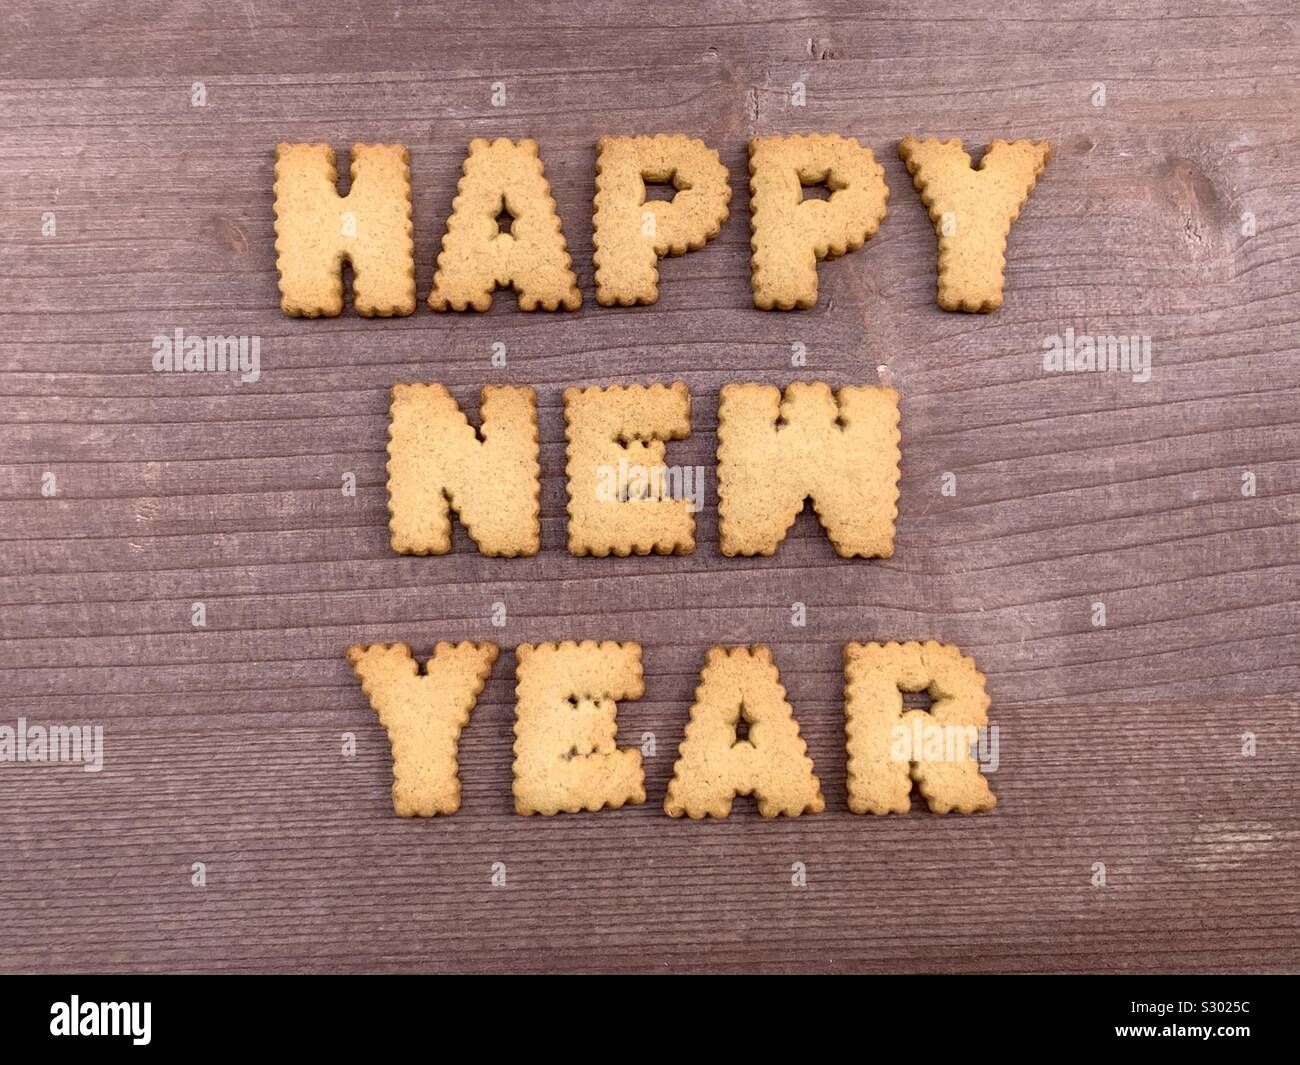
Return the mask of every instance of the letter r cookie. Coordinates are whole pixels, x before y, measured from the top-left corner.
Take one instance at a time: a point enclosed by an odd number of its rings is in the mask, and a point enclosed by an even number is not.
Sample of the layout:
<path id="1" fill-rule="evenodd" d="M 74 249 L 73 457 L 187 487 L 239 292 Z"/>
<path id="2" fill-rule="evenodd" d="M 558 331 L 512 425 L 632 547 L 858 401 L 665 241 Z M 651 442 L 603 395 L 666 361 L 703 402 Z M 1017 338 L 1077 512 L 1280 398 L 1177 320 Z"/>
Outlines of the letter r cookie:
<path id="1" fill-rule="evenodd" d="M 853 813 L 906 813 L 910 808 L 910 796 L 914 781 L 932 812 L 943 814 L 952 811 L 965 814 L 993 809 L 997 802 L 971 750 L 987 723 L 988 698 L 983 675 L 956 646 L 930 642 L 851 644 L 845 645 L 847 765 L 849 805 Z M 930 711 L 904 708 L 902 692 L 928 691 L 933 701 Z"/>

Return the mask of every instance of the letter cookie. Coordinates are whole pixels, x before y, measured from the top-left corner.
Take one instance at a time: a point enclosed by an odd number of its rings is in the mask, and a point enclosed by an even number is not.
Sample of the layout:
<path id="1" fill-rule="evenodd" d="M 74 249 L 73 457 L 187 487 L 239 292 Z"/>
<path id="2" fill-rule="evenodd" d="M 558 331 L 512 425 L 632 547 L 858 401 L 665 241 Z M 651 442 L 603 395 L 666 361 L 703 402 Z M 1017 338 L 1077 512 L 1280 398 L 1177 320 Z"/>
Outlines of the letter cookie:
<path id="1" fill-rule="evenodd" d="M 818 781 L 769 648 L 760 644 L 753 647 L 710 648 L 664 803 L 664 809 L 671 817 L 727 817 L 736 795 L 754 794 L 763 817 L 821 812 L 825 806 Z M 748 726 L 748 737 L 739 739 L 737 729 L 742 717 Z"/>
<path id="2" fill-rule="evenodd" d="M 406 644 L 353 645 L 347 652 L 348 659 L 390 739 L 393 762 L 392 798 L 395 812 L 403 817 L 454 813 L 459 809 L 461 796 L 457 759 L 458 739 L 485 684 L 500 649 L 492 643 L 438 643 L 422 671 Z"/>
<path id="3" fill-rule="evenodd" d="M 932 812 L 941 814 L 953 811 L 965 814 L 993 809 L 997 801 L 970 750 L 980 740 L 979 729 L 987 725 L 988 698 L 982 673 L 955 646 L 931 642 L 847 644 L 844 649 L 846 684 L 847 783 L 850 809 L 857 814 L 907 813 L 914 780 Z M 934 699 L 930 710 L 905 710 L 902 693 L 924 691 Z"/>
<path id="4" fill-rule="evenodd" d="M 492 142 L 477 138 L 471 142 L 437 261 L 437 269 L 428 303 L 433 310 L 489 310 L 496 287 L 514 287 L 520 311 L 576 309 L 582 301 L 553 198 L 535 142 L 527 138 L 516 144 L 502 137 Z M 502 229 L 498 218 L 504 214 L 510 218 L 508 229 Z"/>
<path id="5" fill-rule="evenodd" d="M 277 264 L 282 311 L 287 315 L 314 318 L 339 316 L 343 305 L 342 265 L 352 263 L 354 305 L 359 316 L 406 316 L 415 310 L 414 251 L 408 150 L 401 144 L 355 144 L 352 149 L 351 186 L 347 197 L 338 196 L 336 158 L 330 145 L 280 143 L 276 153 L 274 195 Z"/>
<path id="6" fill-rule="evenodd" d="M 507 557 L 535 555 L 540 545 L 540 470 L 535 391 L 530 387 L 484 386 L 481 393 L 481 429 L 476 431 L 442 384 L 396 384 L 392 390 L 388 450 L 388 502 L 392 550 L 402 554 L 443 554 L 451 550 L 450 510 L 455 510 L 482 554 Z"/>
<path id="7" fill-rule="evenodd" d="M 1010 229 L 1051 156 L 1049 142 L 993 140 L 976 169 L 958 139 L 941 142 L 933 138 L 922 141 L 910 136 L 899 142 L 899 156 L 906 164 L 935 228 L 938 244 L 938 270 L 937 299 L 939 307 L 949 311 L 990 312 L 1002 306 L 1006 244 Z"/>
<path id="8" fill-rule="evenodd" d="M 597 300 L 602 306 L 652 304 L 658 300 L 658 259 L 700 249 L 718 233 L 727 216 L 731 193 L 727 172 L 716 152 L 694 137 L 661 134 L 654 136 L 601 137 L 597 147 L 593 244 Z M 672 182 L 677 192 L 671 201 L 646 201 L 646 182 Z"/>
<path id="9" fill-rule="evenodd" d="M 687 500 L 671 498 L 671 479 L 665 463 L 665 441 L 685 438 L 690 433 L 690 395 L 680 380 L 667 387 L 661 384 L 566 389 L 563 396 L 566 422 L 569 549 L 573 555 L 597 555 L 689 554 L 694 548 L 694 519 Z"/>
<path id="10" fill-rule="evenodd" d="M 644 690 L 639 644 L 566 640 L 563 644 L 518 645 L 517 668 L 514 780 L 515 812 L 524 815 L 591 810 L 645 802 L 641 752 L 615 746 L 617 700 L 640 698 Z"/>
<path id="11" fill-rule="evenodd" d="M 810 496 L 820 521 L 840 557 L 891 557 L 899 475 L 898 395 L 892 389 L 868 386 L 846 387 L 833 394 L 824 382 L 791 383 L 783 393 L 774 386 L 751 383 L 724 385 L 719 400 L 718 455 L 719 531 L 723 555 L 772 555 Z"/>
<path id="12" fill-rule="evenodd" d="M 816 304 L 818 289 L 817 262 L 856 250 L 875 234 L 885 215 L 889 193 L 881 166 L 875 162 L 873 154 L 854 139 L 831 135 L 759 137 L 750 142 L 749 153 L 753 301 L 759 309 L 809 308 Z M 802 187 L 823 184 L 832 192 L 828 200 L 805 199 Z"/>

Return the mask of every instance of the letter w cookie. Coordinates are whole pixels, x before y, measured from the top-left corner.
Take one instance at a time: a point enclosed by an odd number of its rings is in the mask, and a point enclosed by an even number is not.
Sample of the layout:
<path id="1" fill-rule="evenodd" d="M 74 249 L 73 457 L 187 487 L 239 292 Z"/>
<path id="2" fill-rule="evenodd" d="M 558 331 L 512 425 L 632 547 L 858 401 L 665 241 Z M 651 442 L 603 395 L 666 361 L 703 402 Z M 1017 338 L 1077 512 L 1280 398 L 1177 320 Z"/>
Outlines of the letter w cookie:
<path id="1" fill-rule="evenodd" d="M 718 458 L 719 528 L 723 555 L 772 555 L 803 507 L 805 498 L 811 497 L 821 523 L 840 557 L 891 557 L 899 474 L 898 394 L 891 389 L 871 386 L 847 387 L 834 394 L 824 382 L 790 384 L 783 393 L 774 386 L 752 383 L 724 385 L 719 401 Z"/>

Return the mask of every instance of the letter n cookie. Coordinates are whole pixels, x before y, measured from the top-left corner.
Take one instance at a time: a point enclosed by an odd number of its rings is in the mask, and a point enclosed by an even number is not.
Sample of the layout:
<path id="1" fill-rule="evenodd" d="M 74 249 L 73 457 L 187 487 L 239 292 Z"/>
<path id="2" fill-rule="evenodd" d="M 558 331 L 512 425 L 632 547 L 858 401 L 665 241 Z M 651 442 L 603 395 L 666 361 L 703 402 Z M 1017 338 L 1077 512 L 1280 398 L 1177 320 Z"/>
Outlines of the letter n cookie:
<path id="1" fill-rule="evenodd" d="M 759 309 L 809 308 L 816 304 L 818 291 L 817 262 L 858 249 L 875 234 L 885 214 L 889 194 L 882 167 L 875 162 L 872 152 L 851 138 L 816 134 L 756 138 L 750 142 L 749 153 L 753 301 Z M 830 193 L 829 199 L 804 198 L 804 187 L 824 184 Z"/>
<path id="2" fill-rule="evenodd" d="M 414 252 L 408 151 L 403 145 L 357 144 L 352 147 L 351 186 L 347 197 L 338 196 L 335 151 L 327 144 L 282 144 L 277 145 L 274 192 L 276 247 L 282 310 L 287 315 L 313 318 L 339 316 L 343 305 L 342 265 L 352 263 L 354 306 L 361 316 L 406 316 L 415 310 Z"/>
<path id="3" fill-rule="evenodd" d="M 496 287 L 514 287 L 520 311 L 576 309 L 582 302 L 555 204 L 535 142 L 527 139 L 515 143 L 501 137 L 491 143 L 479 137 L 471 142 L 440 251 L 428 305 L 437 311 L 489 310 Z"/>
<path id="4" fill-rule="evenodd" d="M 597 147 L 593 232 L 595 277 L 598 302 L 604 306 L 655 303 L 658 297 L 658 259 L 700 249 L 717 234 L 727 217 L 731 193 L 727 172 L 716 152 L 694 137 L 661 134 L 654 136 L 601 137 Z M 646 182 L 671 182 L 676 191 L 671 201 L 646 201 Z"/>
<path id="5" fill-rule="evenodd" d="M 477 432 L 442 384 L 397 384 L 392 389 L 387 463 L 391 542 L 394 551 L 405 554 L 444 554 L 451 549 L 450 510 L 455 510 L 482 554 L 509 557 L 535 555 L 540 543 L 540 467 L 535 392 L 531 387 L 485 386 L 481 394 L 481 427 Z"/>
<path id="6" fill-rule="evenodd" d="M 821 812 L 825 807 L 818 780 L 768 646 L 713 648 L 709 651 L 663 808 L 671 817 L 727 817 L 736 795 L 755 795 L 762 817 Z M 737 733 L 743 719 L 748 733 L 743 739 Z"/>
<path id="7" fill-rule="evenodd" d="M 922 141 L 910 136 L 899 142 L 899 156 L 906 164 L 934 226 L 938 243 L 938 306 L 947 311 L 990 312 L 1003 305 L 1005 250 L 1010 230 L 1052 153 L 1048 142 L 993 140 L 976 169 L 958 139 L 942 142 L 932 138 Z"/>
<path id="8" fill-rule="evenodd" d="M 806 498 L 811 497 L 821 524 L 841 557 L 888 557 L 892 554 L 899 474 L 898 395 L 892 389 L 870 386 L 846 387 L 833 394 L 825 382 L 793 383 L 783 392 L 774 386 L 751 383 L 724 385 L 719 400 L 718 457 L 719 527 L 722 553 L 727 556 L 772 555 L 802 509 Z"/>
<path id="9" fill-rule="evenodd" d="M 673 498 L 673 471 L 664 465 L 666 440 L 683 439 L 690 433 L 690 394 L 680 380 L 667 387 L 661 384 L 566 389 L 563 399 L 566 419 L 569 550 L 573 555 L 615 555 L 690 553 L 694 548 L 694 520 L 688 499 Z"/>
<path id="10" fill-rule="evenodd" d="M 514 780 L 515 812 L 525 815 L 580 811 L 642 803 L 645 799 L 642 759 L 639 750 L 615 746 L 617 700 L 640 698 L 644 690 L 639 644 L 566 640 L 563 644 L 518 645 L 517 668 Z"/>
<path id="11" fill-rule="evenodd" d="M 910 795 L 914 781 L 933 813 L 990 811 L 997 804 L 972 750 L 987 722 L 988 701 L 983 674 L 955 646 L 931 642 L 849 644 L 845 645 L 847 764 L 849 807 L 855 813 L 906 813 L 910 808 Z M 929 711 L 904 709 L 903 692 L 927 691 L 933 701 Z"/>
<path id="12" fill-rule="evenodd" d="M 439 643 L 422 671 L 406 644 L 352 645 L 346 655 L 390 739 L 393 762 L 393 807 L 399 816 L 428 816 L 453 813 L 459 809 L 461 796 L 457 759 L 458 740 L 499 653 L 492 643 Z"/>

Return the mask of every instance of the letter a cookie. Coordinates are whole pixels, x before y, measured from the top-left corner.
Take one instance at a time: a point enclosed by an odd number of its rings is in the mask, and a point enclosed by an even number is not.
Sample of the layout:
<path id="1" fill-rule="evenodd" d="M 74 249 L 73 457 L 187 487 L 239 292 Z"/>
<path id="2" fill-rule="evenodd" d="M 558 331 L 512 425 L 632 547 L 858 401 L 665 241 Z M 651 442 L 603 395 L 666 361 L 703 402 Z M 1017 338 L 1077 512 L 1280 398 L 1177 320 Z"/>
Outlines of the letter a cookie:
<path id="1" fill-rule="evenodd" d="M 517 292 L 520 311 L 575 309 L 582 303 L 556 207 L 535 142 L 528 139 L 515 143 L 501 137 L 492 142 L 477 138 L 471 142 L 437 262 L 437 270 L 427 304 L 436 311 L 489 310 L 495 288 L 510 286 Z M 501 227 L 501 215 L 509 216 L 508 228 Z"/>
<path id="2" fill-rule="evenodd" d="M 769 648 L 760 644 L 753 647 L 713 647 L 709 651 L 663 808 L 671 817 L 727 817 L 736 795 L 755 795 L 762 817 L 822 812 L 824 804 L 818 781 Z M 738 730 L 742 717 L 749 729 L 746 738 L 739 738 Z"/>

